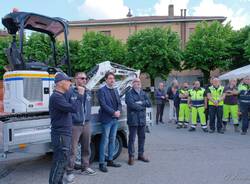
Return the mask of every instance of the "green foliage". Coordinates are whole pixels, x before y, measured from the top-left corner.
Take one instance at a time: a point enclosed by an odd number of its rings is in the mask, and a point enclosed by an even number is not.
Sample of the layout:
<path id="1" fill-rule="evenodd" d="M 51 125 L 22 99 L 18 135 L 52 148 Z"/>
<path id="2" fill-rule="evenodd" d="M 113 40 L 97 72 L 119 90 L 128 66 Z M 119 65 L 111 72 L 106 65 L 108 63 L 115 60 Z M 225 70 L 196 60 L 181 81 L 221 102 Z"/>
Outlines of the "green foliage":
<path id="1" fill-rule="evenodd" d="M 9 37 L 1 37 L 0 40 L 0 79 L 2 79 L 4 72 L 4 65 L 5 67 L 8 63 L 7 62 L 7 58 L 5 53 L 6 47 L 7 49 L 10 43 L 11 38 Z"/>
<path id="2" fill-rule="evenodd" d="M 51 43 L 49 36 L 48 35 L 35 32 L 29 36 L 29 37 L 25 43 L 24 41 L 24 58 L 27 59 L 33 59 L 37 61 L 45 62 L 49 60 L 50 58 L 48 57 L 52 56 Z"/>
<path id="3" fill-rule="evenodd" d="M 76 71 L 87 71 L 89 70 L 98 63 L 105 61 L 109 61 L 119 63 L 123 63 L 125 58 L 126 51 L 126 47 L 125 46 L 121 41 L 113 39 L 115 38 L 108 36 L 98 32 L 89 32 L 84 35 L 82 41 L 81 39 L 79 54 L 79 59 L 74 62 Z"/>
<path id="4" fill-rule="evenodd" d="M 249 42 L 250 36 L 249 38 L 250 30 L 250 26 L 246 26 L 246 27 L 234 32 L 232 39 L 232 48 L 230 51 L 230 52 L 232 56 L 232 62 L 230 66 L 230 68 L 231 70 L 250 64 L 249 60 L 250 58 L 250 53 L 249 48 L 250 40 Z"/>
<path id="5" fill-rule="evenodd" d="M 227 68 L 231 63 L 231 56 L 230 51 L 232 47 L 231 41 L 233 32 L 230 24 L 223 25 L 216 21 L 215 21 L 210 24 L 203 22 L 197 25 L 194 33 L 190 37 L 185 49 L 184 56 L 185 59 L 184 66 L 185 69 L 201 69 L 204 74 L 205 82 L 207 82 L 209 76 L 211 71 L 218 68 Z"/>
<path id="6" fill-rule="evenodd" d="M 128 38 L 127 45 L 128 49 L 127 64 L 128 66 L 142 70 L 142 72 L 146 72 L 149 73 L 152 79 L 158 76 L 164 78 L 166 78 L 172 69 L 180 69 L 180 63 L 182 58 L 180 46 L 180 40 L 177 33 L 173 32 L 169 29 L 161 28 L 157 27 L 152 29 L 146 29 L 138 32 L 132 35 Z"/>

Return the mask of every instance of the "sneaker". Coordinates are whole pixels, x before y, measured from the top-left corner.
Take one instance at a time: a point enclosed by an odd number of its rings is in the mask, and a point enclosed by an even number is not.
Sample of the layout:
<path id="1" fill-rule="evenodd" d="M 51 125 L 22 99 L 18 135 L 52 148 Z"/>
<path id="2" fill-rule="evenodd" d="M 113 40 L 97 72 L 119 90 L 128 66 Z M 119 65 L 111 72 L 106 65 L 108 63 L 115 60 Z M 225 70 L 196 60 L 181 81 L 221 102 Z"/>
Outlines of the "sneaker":
<path id="1" fill-rule="evenodd" d="M 87 175 L 92 176 L 97 174 L 95 170 L 94 172 L 94 170 L 90 168 L 87 168 L 85 169 L 81 172 Z"/>
<path id="2" fill-rule="evenodd" d="M 214 130 L 210 130 L 209 133 L 214 133 L 216 131 Z"/>
<path id="3" fill-rule="evenodd" d="M 224 134 L 224 131 L 222 130 L 218 130 L 219 135 L 220 134 Z"/>
<path id="4" fill-rule="evenodd" d="M 202 129 L 206 134 L 208 131 L 208 129 L 206 128 L 202 128 Z"/>
<path id="5" fill-rule="evenodd" d="M 75 177 L 74 174 L 68 174 L 66 178 L 67 183 L 73 184 L 74 182 Z"/>
<path id="6" fill-rule="evenodd" d="M 105 167 L 107 166 L 103 164 L 99 164 L 99 170 L 102 172 L 107 173 L 108 171 L 107 167 Z"/>
<path id="7" fill-rule="evenodd" d="M 182 128 L 182 125 L 178 124 L 176 128 L 178 129 Z"/>
<path id="8" fill-rule="evenodd" d="M 189 132 L 192 132 L 196 130 L 194 127 L 190 127 Z"/>
<path id="9" fill-rule="evenodd" d="M 116 163 L 113 161 L 108 161 L 107 164 L 108 167 L 117 167 L 115 168 L 120 167 L 121 167 L 121 164 Z"/>
<path id="10" fill-rule="evenodd" d="M 241 135 L 246 135 L 248 133 L 246 132 L 241 132 Z"/>

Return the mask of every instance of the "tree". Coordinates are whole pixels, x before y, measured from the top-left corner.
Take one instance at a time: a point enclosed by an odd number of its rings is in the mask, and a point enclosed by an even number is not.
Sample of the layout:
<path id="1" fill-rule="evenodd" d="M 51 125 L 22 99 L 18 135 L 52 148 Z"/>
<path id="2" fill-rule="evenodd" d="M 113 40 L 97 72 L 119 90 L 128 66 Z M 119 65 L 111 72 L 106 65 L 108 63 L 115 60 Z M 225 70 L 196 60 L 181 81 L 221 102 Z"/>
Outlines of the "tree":
<path id="1" fill-rule="evenodd" d="M 164 78 L 166 78 L 172 69 L 180 69 L 180 63 L 182 58 L 180 46 L 180 40 L 177 33 L 173 32 L 169 29 L 157 27 L 152 29 L 146 29 L 138 32 L 132 35 L 128 39 L 127 44 L 128 54 L 127 65 L 131 67 L 139 69 L 143 72 L 147 72 L 150 76 L 153 83 L 153 79 L 158 76 Z"/>
<path id="2" fill-rule="evenodd" d="M 227 68 L 231 63 L 231 56 L 230 51 L 232 47 L 231 43 L 232 33 L 232 28 L 229 24 L 223 25 L 216 21 L 215 21 L 210 24 L 203 22 L 197 25 L 195 32 L 191 35 L 189 40 L 186 46 L 184 54 L 184 69 L 199 69 L 203 72 L 204 76 L 204 82 L 207 83 L 210 76 L 210 71 L 214 70 L 218 68 Z"/>
<path id="3" fill-rule="evenodd" d="M 115 40 L 113 37 L 102 34 L 104 33 L 94 32 L 87 32 L 83 37 L 83 38 L 80 43 L 79 58 L 74 64 L 75 64 L 75 70 L 78 71 L 87 71 L 97 64 L 98 63 L 105 61 L 110 61 L 122 64 L 124 61 L 126 52 L 126 48 L 124 44 L 120 41 L 119 40 Z"/>
<path id="4" fill-rule="evenodd" d="M 7 57 L 5 51 L 8 48 L 11 41 L 11 38 L 9 37 L 1 37 L 0 40 L 0 79 L 4 78 L 3 77 L 4 72 L 5 72 L 4 68 L 7 64 L 8 65 Z"/>
<path id="5" fill-rule="evenodd" d="M 249 28 L 248 37 L 244 44 L 244 48 L 245 54 L 244 52 L 245 60 L 244 65 L 246 65 L 250 64 L 250 30 Z"/>
<path id="6" fill-rule="evenodd" d="M 49 36 L 45 34 L 34 32 L 28 37 L 27 41 L 24 41 L 24 55 L 25 59 L 31 59 L 42 62 L 47 62 L 52 58 L 50 58 L 52 55 L 51 42 Z"/>
<path id="7" fill-rule="evenodd" d="M 231 70 L 250 64 L 249 60 L 250 56 L 250 53 L 248 55 L 249 49 L 248 49 L 250 42 L 250 36 L 249 38 L 250 30 L 250 26 L 246 26 L 246 27 L 234 32 L 232 38 L 232 49 L 230 50 L 232 57 L 232 62 L 229 67 Z"/>

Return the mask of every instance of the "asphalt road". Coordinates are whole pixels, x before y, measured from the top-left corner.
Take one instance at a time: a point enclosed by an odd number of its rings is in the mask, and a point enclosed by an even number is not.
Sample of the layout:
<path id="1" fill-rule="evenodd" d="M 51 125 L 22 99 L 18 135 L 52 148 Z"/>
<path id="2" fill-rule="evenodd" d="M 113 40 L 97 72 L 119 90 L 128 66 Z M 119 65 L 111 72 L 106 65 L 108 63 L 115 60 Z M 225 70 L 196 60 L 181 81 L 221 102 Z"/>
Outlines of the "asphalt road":
<path id="1" fill-rule="evenodd" d="M 146 147 L 146 154 L 150 157 L 151 163 L 144 163 L 137 161 L 134 166 L 127 166 L 127 152 L 126 148 L 117 160 L 122 164 L 122 168 L 110 168 L 108 173 L 99 173 L 97 162 L 91 165 L 98 172 L 96 176 L 87 176 L 76 173 L 76 183 L 81 184 L 171 184 L 250 184 L 250 133 L 244 137 L 238 133 L 234 133 L 232 127 L 223 135 L 215 133 L 214 134 L 204 133 L 199 129 L 195 132 L 190 133 L 185 129 L 177 130 L 173 124 L 155 125 L 151 128 L 151 133 L 147 134 Z M 0 184 L 44 184 L 48 183 L 48 177 L 51 164 L 51 156 L 43 156 L 41 157 L 34 157 L 31 159 L 23 159 L 18 161 L 6 162 L 0 162 Z"/>

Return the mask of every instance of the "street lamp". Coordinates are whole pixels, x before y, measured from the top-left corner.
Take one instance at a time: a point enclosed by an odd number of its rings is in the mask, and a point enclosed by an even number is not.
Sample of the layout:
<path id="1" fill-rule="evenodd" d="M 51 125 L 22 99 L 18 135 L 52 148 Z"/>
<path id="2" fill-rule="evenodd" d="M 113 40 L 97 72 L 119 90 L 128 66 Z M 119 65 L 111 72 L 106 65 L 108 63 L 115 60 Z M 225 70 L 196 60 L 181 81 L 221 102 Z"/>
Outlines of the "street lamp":
<path id="1" fill-rule="evenodd" d="M 129 7 L 129 12 L 127 13 L 127 17 L 129 20 L 129 35 L 131 35 L 131 19 L 132 15 L 131 10 Z"/>

